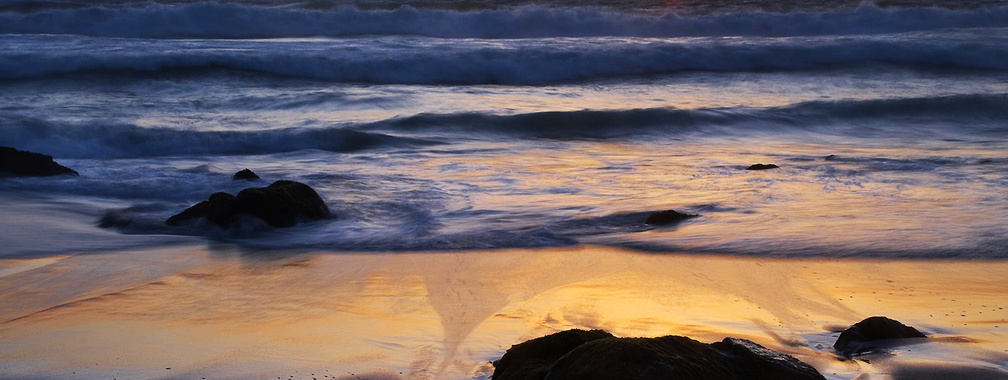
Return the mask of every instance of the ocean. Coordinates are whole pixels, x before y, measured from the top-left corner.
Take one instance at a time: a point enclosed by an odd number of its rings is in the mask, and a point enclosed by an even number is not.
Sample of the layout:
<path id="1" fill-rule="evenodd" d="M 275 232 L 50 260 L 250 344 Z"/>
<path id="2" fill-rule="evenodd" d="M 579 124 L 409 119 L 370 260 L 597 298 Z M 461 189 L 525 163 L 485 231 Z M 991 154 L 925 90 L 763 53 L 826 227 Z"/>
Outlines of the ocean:
<path id="1" fill-rule="evenodd" d="M 263 251 L 410 252 L 608 246 L 645 252 L 786 257 L 1008 259 L 1008 4 L 1004 1 L 891 1 L 874 3 L 798 1 L 440 1 L 172 2 L 3 0 L 0 4 L 0 145 L 47 154 L 80 173 L 80 177 L 0 178 L 2 257 L 114 251 L 197 241 Z M 333 218 L 277 230 L 254 225 L 230 230 L 206 224 L 170 227 L 163 220 L 214 193 L 264 185 L 279 179 L 297 180 L 315 188 L 333 211 Z M 701 216 L 668 228 L 644 225 L 648 213 L 667 208 Z M 248 167 L 264 178 L 259 184 L 230 179 L 233 173 Z M 781 168 L 763 171 L 744 170 L 753 163 L 775 163 Z"/>

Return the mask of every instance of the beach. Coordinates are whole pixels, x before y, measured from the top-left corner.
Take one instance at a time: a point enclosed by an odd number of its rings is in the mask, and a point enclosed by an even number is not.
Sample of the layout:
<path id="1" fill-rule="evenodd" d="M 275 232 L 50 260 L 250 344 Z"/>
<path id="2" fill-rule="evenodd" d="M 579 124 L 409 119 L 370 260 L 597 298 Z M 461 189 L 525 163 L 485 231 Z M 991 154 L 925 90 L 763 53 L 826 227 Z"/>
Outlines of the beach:
<path id="1" fill-rule="evenodd" d="M 733 365 L 752 357 L 779 364 L 792 355 L 831 380 L 1008 379 L 1008 114 L 1008 4 L 1005 0 L 755 1 L 705 0 L 219 0 L 0 0 L 0 380 L 83 379 L 490 379 L 496 362 L 514 345 L 569 329 L 602 329 L 618 337 L 687 336 L 700 358 Z M 918 329 L 926 338 L 879 334 L 849 350 L 832 346 L 844 329 L 872 316 L 884 316 Z M 659 341 L 605 338 L 610 344 Z M 741 367 L 719 368 L 736 375 L 753 373 Z"/>
<path id="2" fill-rule="evenodd" d="M 727 337 L 747 338 L 810 363 L 829 379 L 876 378 L 1005 378 L 1008 343 L 1005 287 L 1008 265 L 999 261 L 820 259 L 766 259 L 686 255 L 657 255 L 593 246 L 560 249 L 380 254 L 246 252 L 232 247 L 196 245 L 169 249 L 36 259 L 4 263 L 0 360 L 8 378 L 166 378 L 377 378 L 457 379 L 488 378 L 495 361 L 514 343 L 570 328 L 604 329 L 618 336 L 686 335 L 707 343 Z M 839 330 L 873 314 L 895 318 L 927 333 L 928 339 L 885 352 L 846 360 L 831 349 Z M 137 267 L 159 268 L 147 273 L 137 273 Z"/>

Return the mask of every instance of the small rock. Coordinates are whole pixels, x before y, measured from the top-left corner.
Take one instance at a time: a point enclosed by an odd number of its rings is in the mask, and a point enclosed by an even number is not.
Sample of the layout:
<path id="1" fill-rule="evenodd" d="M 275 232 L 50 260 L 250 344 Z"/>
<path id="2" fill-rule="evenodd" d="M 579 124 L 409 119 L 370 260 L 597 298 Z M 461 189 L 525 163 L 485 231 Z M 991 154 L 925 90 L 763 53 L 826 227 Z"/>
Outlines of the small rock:
<path id="1" fill-rule="evenodd" d="M 922 338 L 926 336 L 912 327 L 907 326 L 900 322 L 886 317 L 878 316 L 874 316 L 861 321 L 855 324 L 842 332 L 833 346 L 838 351 L 842 353 L 846 356 L 850 356 L 871 350 L 875 347 L 867 342 L 889 339 Z"/>
<path id="2" fill-rule="evenodd" d="M 239 171 L 234 174 L 233 180 L 258 180 L 261 178 L 250 169 L 246 168 Z"/>
<path id="3" fill-rule="evenodd" d="M 780 167 L 774 164 L 768 164 L 756 163 L 758 164 L 754 164 L 747 167 L 746 170 L 762 170 L 775 169 Z"/>
<path id="4" fill-rule="evenodd" d="M 79 176 L 79 173 L 73 170 L 56 163 L 51 156 L 32 152 L 22 151 L 9 147 L 0 147 L 0 177 L 8 176 L 21 177 L 37 177 L 63 175 Z"/>
<path id="5" fill-rule="evenodd" d="M 674 210 L 666 210 L 655 212 L 649 215 L 644 224 L 653 225 L 667 225 L 683 221 L 687 219 L 699 216 L 695 214 L 687 214 L 678 212 Z"/>

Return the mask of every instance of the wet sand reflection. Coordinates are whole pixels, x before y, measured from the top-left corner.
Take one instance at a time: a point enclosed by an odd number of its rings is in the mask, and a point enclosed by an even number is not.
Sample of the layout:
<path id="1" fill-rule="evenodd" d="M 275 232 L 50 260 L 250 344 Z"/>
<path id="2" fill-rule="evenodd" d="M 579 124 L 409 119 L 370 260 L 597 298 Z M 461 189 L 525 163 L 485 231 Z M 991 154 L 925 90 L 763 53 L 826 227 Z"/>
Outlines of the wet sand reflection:
<path id="1" fill-rule="evenodd" d="M 865 373 L 897 378 L 918 368 L 904 364 L 916 361 L 929 365 L 964 365 L 982 371 L 1001 371 L 1008 347 L 1008 312 L 1004 301 L 1008 262 L 977 262 L 834 260 L 787 260 L 647 254 L 592 247 L 529 251 L 387 254 L 297 254 L 265 256 L 251 253 L 212 252 L 194 246 L 186 249 L 66 257 L 32 267 L 0 277 L 3 300 L 0 351 L 4 374 L 65 378 L 172 378 L 177 377 L 236 378 L 333 378 L 371 374 L 378 378 L 445 379 L 484 377 L 493 369 L 487 364 L 515 342 L 569 328 L 601 328 L 623 336 L 687 335 L 703 341 L 719 340 L 725 336 L 743 337 L 807 360 L 831 378 L 850 378 Z M 870 365 L 840 360 L 829 350 L 835 330 L 871 315 L 888 315 L 915 326 L 936 337 L 936 342 Z M 144 271 L 141 263 L 162 262 L 159 271 Z M 943 359 L 949 350 L 971 353 Z"/>

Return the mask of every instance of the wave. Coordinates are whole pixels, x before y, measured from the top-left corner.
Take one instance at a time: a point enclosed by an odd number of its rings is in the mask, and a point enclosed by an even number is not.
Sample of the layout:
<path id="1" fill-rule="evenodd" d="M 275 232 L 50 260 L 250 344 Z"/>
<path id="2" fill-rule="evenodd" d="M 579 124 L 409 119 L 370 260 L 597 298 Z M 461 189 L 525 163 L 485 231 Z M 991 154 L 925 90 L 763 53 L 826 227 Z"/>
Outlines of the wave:
<path id="1" fill-rule="evenodd" d="M 619 110 L 586 110 L 563 112 L 541 112 L 510 115 L 498 115 L 478 113 L 422 114 L 369 124 L 368 129 L 396 131 L 430 130 L 437 131 L 480 132 L 530 138 L 550 138 L 554 139 L 587 138 L 599 139 L 661 134 L 711 133 L 736 134 L 785 132 L 807 130 L 819 133 L 861 136 L 883 133 L 903 136 L 916 133 L 934 136 L 935 130 L 926 127 L 934 124 L 938 131 L 946 129 L 948 121 L 963 125 L 959 131 L 981 135 L 1003 135 L 1007 132 L 1003 126 L 1008 119 L 1008 94 L 974 94 L 924 98 L 910 98 L 805 102 L 786 106 L 761 108 L 739 107 L 695 109 L 676 109 L 662 108 Z M 853 131 L 835 128 L 839 125 L 866 126 L 863 130 Z M 893 128 L 877 128 L 881 125 Z"/>
<path id="2" fill-rule="evenodd" d="M 516 138 L 577 139 L 614 139 L 646 136 L 683 137 L 690 135 L 749 135 L 810 131 L 820 135 L 901 137 L 917 135 L 932 138 L 947 134 L 949 122 L 962 126 L 955 131 L 958 136 L 1003 137 L 1007 132 L 1003 125 L 1008 119 L 1008 94 L 982 94 L 926 98 L 820 101 L 765 108 L 738 107 L 695 109 L 672 109 L 668 108 L 539 112 L 509 115 L 482 113 L 422 114 L 367 123 L 311 129 L 303 128 L 245 131 L 204 131 L 181 129 L 139 127 L 131 124 L 94 122 L 79 124 L 68 124 L 21 116 L 0 116 L 0 146 L 12 146 L 64 158 L 131 158 L 188 155 L 258 155 L 311 150 L 351 152 L 369 149 L 425 147 L 452 141 L 460 137 L 496 139 L 500 136 Z M 436 138 L 402 137 L 418 133 Z"/>
<path id="3" fill-rule="evenodd" d="M 17 80 L 76 75 L 175 75 L 226 71 L 334 82 L 393 84 L 481 84 L 536 85 L 631 77 L 652 77 L 689 71 L 742 72 L 851 69 L 891 66 L 914 69 L 1008 71 L 1008 36 L 1008 29 L 949 33 L 919 33 L 846 38 L 816 37 L 727 39 L 721 38 L 677 39 L 604 38 L 517 40 L 449 40 L 418 37 L 292 40 L 130 40 L 67 36 L 0 36 L 0 44 L 10 48 L 0 50 L 0 79 Z"/>
<path id="4" fill-rule="evenodd" d="M 400 252 L 550 248 L 586 245 L 616 247 L 650 253 L 695 254 L 770 257 L 856 257 L 867 258 L 940 259 L 952 257 L 963 259 L 1006 259 L 1008 255 L 1003 236 L 981 236 L 966 246 L 915 244 L 902 243 L 898 246 L 869 239 L 854 239 L 836 244 L 825 244 L 803 239 L 729 239 L 701 244 L 675 240 L 654 232 L 671 232 L 692 222 L 657 228 L 643 224 L 649 212 L 620 213 L 588 218 L 541 215 L 499 215 L 524 220 L 523 224 L 512 226 L 492 225 L 492 220 L 482 214 L 468 224 L 481 226 L 451 233 L 441 229 L 443 223 L 458 223 L 462 220 L 446 220 L 443 215 L 434 215 L 428 210 L 413 210 L 383 224 L 366 223 L 353 216 L 342 215 L 338 218 L 319 222 L 306 223 L 291 229 L 271 229 L 263 223 L 252 222 L 240 227 L 224 229 L 200 220 L 188 225 L 173 227 L 164 224 L 165 212 L 159 207 L 142 206 L 108 210 L 95 222 L 104 228 L 110 228 L 127 235 L 178 235 L 197 236 L 259 250 L 315 250 L 345 252 Z"/>
<path id="5" fill-rule="evenodd" d="M 182 5 L 151 4 L 123 7 L 102 6 L 77 9 L 58 9 L 24 13 L 0 11 L 0 33 L 43 34 L 71 34 L 95 36 L 145 38 L 266 38 L 373 35 L 409 35 L 454 38 L 519 38 L 609 36 L 658 37 L 713 36 L 790 36 L 874 34 L 955 28 L 1008 27 L 1008 7 L 962 10 L 935 8 L 881 8 L 867 4 L 857 8 L 819 12 L 798 12 L 784 13 L 750 12 L 694 16 L 624 12 L 595 8 L 552 8 L 534 5 L 506 8 L 465 11 L 403 7 L 392 9 L 363 9 L 350 7 L 322 10 L 201 2 Z"/>
<path id="6" fill-rule="evenodd" d="M 15 146 L 25 150 L 41 152 L 58 157 L 75 158 L 124 158 L 193 155 L 253 155 L 292 152 L 302 150 L 320 150 L 336 152 L 351 152 L 369 149 L 388 148 L 405 148 L 438 144 L 433 141 L 371 133 L 337 127 L 314 129 L 286 129 L 251 131 L 200 131 L 163 128 L 146 128 L 128 124 L 105 124 L 96 122 L 85 124 L 63 124 L 30 117 L 0 117 L 0 146 Z"/>

